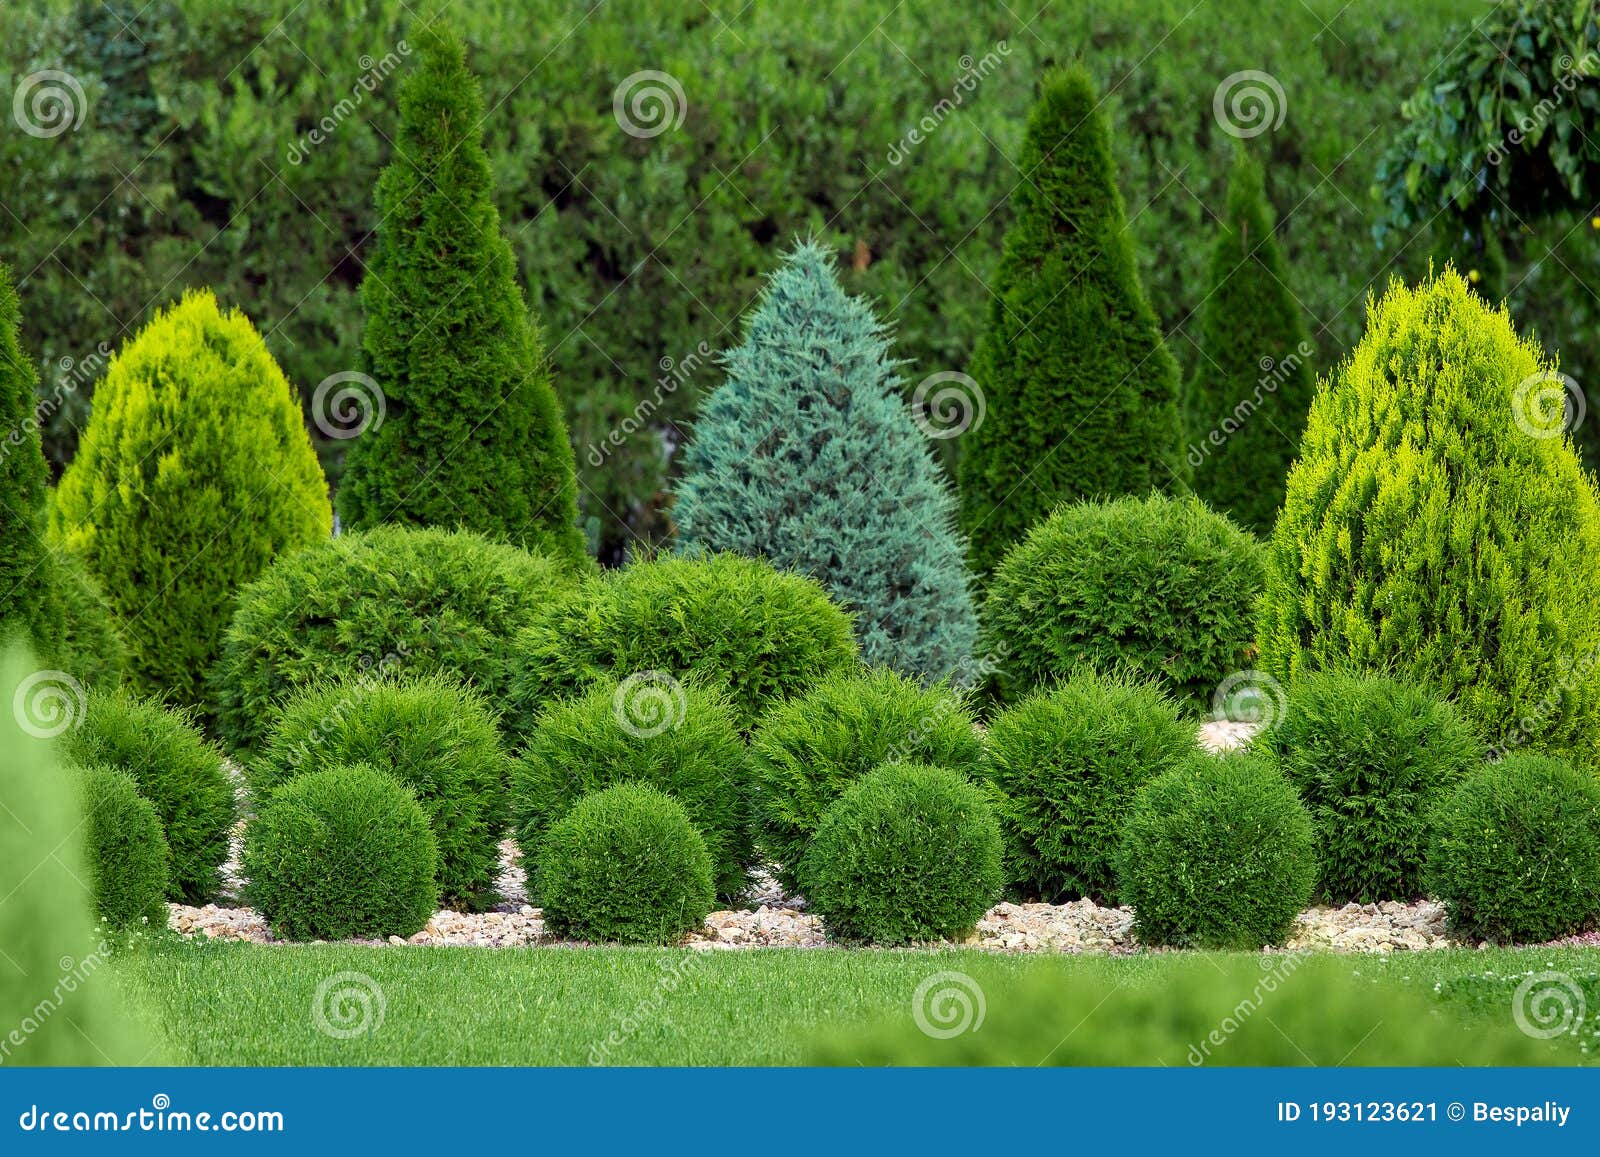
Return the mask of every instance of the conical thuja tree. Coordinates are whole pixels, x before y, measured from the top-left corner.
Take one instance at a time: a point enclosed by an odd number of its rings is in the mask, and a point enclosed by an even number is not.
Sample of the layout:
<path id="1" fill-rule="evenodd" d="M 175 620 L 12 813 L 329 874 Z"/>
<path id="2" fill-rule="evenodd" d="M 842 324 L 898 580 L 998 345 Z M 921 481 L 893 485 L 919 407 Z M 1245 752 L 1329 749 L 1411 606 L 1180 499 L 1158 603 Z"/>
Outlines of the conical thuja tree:
<path id="1" fill-rule="evenodd" d="M 360 291 L 366 315 L 363 343 L 367 370 L 384 396 L 384 414 L 351 447 L 338 497 L 340 516 L 351 527 L 367 528 L 384 522 L 461 527 L 577 562 L 586 554 L 577 518 L 574 458 L 542 350 L 515 275 L 512 250 L 500 231 L 489 160 L 482 146 L 483 100 L 457 37 L 436 25 L 420 32 L 420 66 L 400 90 L 400 127 L 393 160 L 379 177 L 377 243 Z"/>
<path id="2" fill-rule="evenodd" d="M 1257 533 L 1271 532 L 1315 387 L 1304 315 L 1289 289 L 1287 271 L 1273 236 L 1273 222 L 1259 165 L 1241 151 L 1236 161 L 1229 187 L 1226 213 L 1211 256 L 1211 289 L 1202 307 L 1198 339 L 1199 357 L 1185 398 L 1190 440 L 1186 457 L 1194 472 L 1194 489 L 1211 505 Z"/>
<path id="3" fill-rule="evenodd" d="M 770 280 L 749 324 L 745 342 L 725 355 L 728 380 L 706 399 L 689 448 L 674 511 L 681 548 L 753 555 L 818 578 L 855 614 L 863 659 L 931 680 L 954 674 L 970 655 L 976 625 L 959 536 L 954 527 L 954 500 L 901 393 L 887 335 L 864 300 L 847 295 L 838 283 L 829 253 L 810 242 L 796 246 Z"/>
<path id="4" fill-rule="evenodd" d="M 1527 746 L 1591 761 L 1600 756 L 1600 622 L 1592 603 L 1600 584 L 1600 500 L 1565 431 L 1563 381 L 1533 343 L 1519 340 L 1505 312 L 1492 310 L 1452 271 L 1412 289 L 1396 284 L 1370 309 L 1366 333 L 1352 355 L 1319 386 L 1271 545 L 1259 638 L 1260 663 L 1281 678 L 1334 667 L 1389 671 L 1453 697 L 1490 744 L 1501 750 Z"/>
<path id="5" fill-rule="evenodd" d="M 986 416 L 962 438 L 958 469 L 962 527 L 970 537 L 973 563 L 987 573 L 1007 548 L 1063 501 L 1169 489 L 1184 484 L 1176 365 L 1163 345 L 1159 325 L 1140 284 L 1115 175 L 1109 136 L 1087 73 L 1077 68 L 1048 77 L 1029 121 L 1019 164 L 1023 176 L 1013 195 L 1013 220 L 994 282 L 990 323 L 977 348 L 970 372 L 986 399 Z"/>
<path id="6" fill-rule="evenodd" d="M 5 432 L 0 443 L 0 635 L 20 635 L 37 647 L 46 648 L 62 631 L 62 606 L 52 595 L 52 558 L 43 536 L 47 473 L 36 423 L 35 370 L 20 346 L 20 303 L 7 268 L 0 263 L 0 422 Z"/>

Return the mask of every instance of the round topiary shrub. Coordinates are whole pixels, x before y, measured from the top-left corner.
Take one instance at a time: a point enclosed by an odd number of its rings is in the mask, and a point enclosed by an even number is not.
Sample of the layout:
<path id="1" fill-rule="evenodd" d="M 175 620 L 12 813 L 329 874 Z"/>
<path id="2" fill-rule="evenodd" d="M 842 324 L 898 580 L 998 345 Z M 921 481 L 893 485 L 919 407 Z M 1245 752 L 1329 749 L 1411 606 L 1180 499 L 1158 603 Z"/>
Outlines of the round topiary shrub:
<path id="1" fill-rule="evenodd" d="M 1452 271 L 1411 290 L 1397 283 L 1369 309 L 1366 333 L 1355 350 L 1318 389 L 1271 545 L 1259 633 L 1260 666 L 1282 679 L 1357 665 L 1428 686 L 1455 703 L 1495 751 L 1525 746 L 1589 764 L 1600 756 L 1600 622 L 1591 595 L 1600 585 L 1600 500 L 1568 435 L 1571 400 L 1563 380 L 1535 344 L 1518 339 L 1505 310 L 1493 310 Z"/>
<path id="2" fill-rule="evenodd" d="M 1119 898 L 1135 910 L 1134 932 L 1147 944 L 1225 950 L 1250 950 L 1284 942 L 1311 897 L 1318 873 L 1312 821 L 1293 788 L 1270 763 L 1255 755 L 1235 752 L 1219 757 L 1196 753 L 1140 790 L 1127 817 L 1117 858 Z"/>
<path id="3" fill-rule="evenodd" d="M 1002 656 L 994 681 L 997 694 L 1011 702 L 1088 664 L 1102 670 L 1125 669 L 1166 680 L 1178 696 L 1206 703 L 1225 676 L 1242 668 L 1254 631 L 1254 603 L 1261 590 L 1264 571 L 1263 547 L 1255 538 L 1193 498 L 1142 497 L 1062 506 L 1005 555 L 991 581 L 982 616 L 987 651 Z"/>
<path id="4" fill-rule="evenodd" d="M 726 553 L 697 557 L 664 557 L 612 571 L 552 604 L 547 614 L 517 637 L 511 654 L 512 679 L 505 714 L 512 734 L 525 735 L 545 705 L 580 690 L 607 673 L 618 680 L 658 671 L 682 680 L 692 676 L 724 690 L 741 730 L 747 730 L 768 705 L 799 693 L 828 672 L 852 665 L 857 655 L 850 618 L 813 578 L 776 570 L 768 563 Z"/>
<path id="5" fill-rule="evenodd" d="M 655 787 L 640 783 L 625 783 L 585 796 L 549 828 L 537 855 L 536 878 L 546 924 L 559 934 L 587 940 L 626 943 L 672 943 L 702 925 L 714 902 L 713 864 L 705 844 L 682 805 Z"/>
<path id="6" fill-rule="evenodd" d="M 236 816 L 235 791 L 220 754 L 197 729 L 189 713 L 168 709 L 154 699 L 140 699 L 124 691 L 90 694 L 80 722 L 60 737 L 65 755 L 78 765 L 115 767 L 131 776 L 141 795 L 152 803 L 170 849 L 170 870 L 167 900 L 199 906 L 213 899 L 221 884 L 220 870 L 228 855 L 230 832 Z"/>
<path id="7" fill-rule="evenodd" d="M 1005 800 L 999 811 L 1010 854 L 1009 873 L 1024 895 L 1050 902 L 1087 897 L 1104 903 L 1116 900 L 1115 856 L 1126 812 L 1141 787 L 1196 751 L 1196 726 L 1181 719 L 1176 705 L 1157 684 L 1083 670 L 1054 689 L 1039 692 L 997 715 L 989 729 L 985 750 L 986 776 Z"/>
<path id="8" fill-rule="evenodd" d="M 1412 900 L 1421 895 L 1429 810 L 1485 758 L 1484 745 L 1452 705 L 1413 685 L 1383 677 L 1331 673 L 1308 676 L 1286 689 L 1282 714 L 1256 741 L 1256 750 L 1270 757 L 1300 795 L 1312 817 L 1318 842 L 1318 898 L 1333 904 Z"/>
<path id="9" fill-rule="evenodd" d="M 744 744 L 721 692 L 670 681 L 633 680 L 619 684 L 601 684 L 577 699 L 555 704 L 542 714 L 511 774 L 512 815 L 526 861 L 532 862 L 548 830 L 585 795 L 625 782 L 647 783 L 669 794 L 681 805 L 701 835 L 711 860 L 718 894 L 731 899 L 743 891 L 753 856 L 750 839 Z"/>
<path id="10" fill-rule="evenodd" d="M 983 790 L 952 768 L 891 762 L 849 785 L 825 814 L 801 862 L 801 878 L 810 906 L 821 915 L 830 934 L 843 939 L 898 944 L 964 936 L 1000 897 L 1004 887 L 1002 834 Z"/>
<path id="11" fill-rule="evenodd" d="M 275 561 L 256 581 L 241 589 L 213 678 L 213 697 L 223 739 L 235 748 L 246 752 L 258 746 L 281 701 L 309 686 L 392 669 L 412 676 L 444 671 L 479 690 L 494 703 L 504 694 L 508 676 L 504 660 L 510 638 L 540 615 L 555 594 L 576 584 L 561 563 L 466 532 L 389 526 L 339 537 Z"/>
<path id="12" fill-rule="evenodd" d="M 1477 770 L 1432 811 L 1430 848 L 1423 878 L 1430 893 L 1443 902 L 1453 926 L 1469 938 L 1508 943 L 1538 943 L 1600 926 L 1600 782 L 1561 759 L 1519 752 Z"/>
<path id="13" fill-rule="evenodd" d="M 775 705 L 761 719 L 750 748 L 750 770 L 759 843 L 763 853 L 777 865 L 780 879 L 790 889 L 798 888 L 798 870 L 803 853 L 828 809 L 848 786 L 880 764 L 895 761 L 929 764 L 976 776 L 981 764 L 982 744 L 964 697 L 944 687 L 928 688 L 888 669 L 847 669 L 826 676 L 803 695 Z"/>
<path id="14" fill-rule="evenodd" d="M 333 764 L 290 780 L 272 793 L 246 831 L 243 868 L 250 881 L 246 894 L 279 936 L 294 940 L 408 937 L 420 930 L 437 908 L 439 859 L 434 831 L 412 791 L 390 775 L 363 764 Z"/>
<path id="15" fill-rule="evenodd" d="M 292 776 L 356 762 L 387 772 L 413 790 L 437 837 L 440 897 L 444 903 L 476 912 L 494 904 L 508 762 L 499 743 L 494 717 L 475 693 L 441 674 L 412 681 L 351 681 L 310 689 L 290 701 L 263 744 L 261 755 L 247 766 L 248 785 L 259 801 Z"/>
<path id="16" fill-rule="evenodd" d="M 307 431 L 298 400 L 259 333 L 241 312 L 223 309 L 209 291 L 188 291 L 178 303 L 156 313 L 145 328 L 120 349 L 95 389 L 90 419 L 57 489 L 50 525 L 55 536 L 83 559 L 115 615 L 129 654 L 129 673 L 137 688 L 187 705 L 201 702 L 204 677 L 217 657 L 238 588 L 258 577 L 272 558 L 326 538 L 332 527 L 327 485 Z"/>
<path id="17" fill-rule="evenodd" d="M 160 929 L 167 925 L 168 848 L 156 810 L 141 794 L 132 777 L 118 769 L 98 766 L 75 769 L 75 781 L 83 817 L 82 838 L 97 917 L 114 929 L 128 929 L 147 922 Z"/>

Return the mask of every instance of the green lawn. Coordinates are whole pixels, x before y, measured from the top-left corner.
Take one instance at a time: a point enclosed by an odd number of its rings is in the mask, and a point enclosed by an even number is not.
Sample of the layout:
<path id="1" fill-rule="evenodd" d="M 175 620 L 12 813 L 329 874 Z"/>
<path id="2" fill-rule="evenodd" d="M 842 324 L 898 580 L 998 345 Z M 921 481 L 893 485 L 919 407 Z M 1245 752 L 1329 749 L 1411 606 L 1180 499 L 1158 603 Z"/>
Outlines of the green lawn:
<path id="1" fill-rule="evenodd" d="M 1007 994 L 1028 980 L 1059 985 L 1063 993 L 1162 986 L 1183 967 L 1227 966 L 1249 977 L 1262 958 L 1160 953 L 1130 957 L 1005 957 L 974 951 L 769 950 L 702 954 L 685 950 L 274 947 L 165 941 L 123 956 L 116 967 L 131 1003 L 167 1036 L 170 1061 L 206 1065 L 392 1065 L 787 1064 L 803 1062 L 816 1036 L 910 1019 L 917 986 L 936 972 L 962 972 L 984 992 L 991 1013 L 1004 1009 Z M 1342 957 L 1324 963 L 1341 975 L 1412 990 L 1468 1021 L 1507 1031 L 1511 994 L 1520 973 L 1554 971 L 1575 976 L 1590 1009 L 1600 1011 L 1600 949 L 1524 949 Z M 1549 1063 L 1582 1063 L 1582 1037 L 1556 1041 Z M 1311 970 L 1284 988 L 1315 1004 L 1317 979 Z M 347 1036 L 333 1035 L 360 1023 L 368 1015 L 370 1031 Z M 379 1000 L 372 986 L 381 991 L 382 1023 L 371 1015 Z M 1117 1027 L 1096 1024 L 1080 1040 Z M 319 985 L 325 988 L 320 1026 L 317 1014 Z"/>

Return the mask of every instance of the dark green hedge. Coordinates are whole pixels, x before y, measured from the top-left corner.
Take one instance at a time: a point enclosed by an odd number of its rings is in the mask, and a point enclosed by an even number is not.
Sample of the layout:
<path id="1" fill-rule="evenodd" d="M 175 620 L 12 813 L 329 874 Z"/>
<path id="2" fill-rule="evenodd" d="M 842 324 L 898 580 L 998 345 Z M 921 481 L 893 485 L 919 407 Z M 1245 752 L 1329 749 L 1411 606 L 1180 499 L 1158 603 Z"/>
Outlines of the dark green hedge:
<path id="1" fill-rule="evenodd" d="M 1232 145 L 1210 113 L 1218 82 L 1241 69 L 1270 68 L 1288 98 L 1283 125 L 1251 142 L 1272 175 L 1285 259 L 1326 360 L 1358 333 L 1362 292 L 1405 238 L 1379 253 L 1368 239 L 1375 168 L 1399 101 L 1431 72 L 1452 24 L 1482 15 L 1473 0 L 1360 1 L 1337 15 L 1287 3 L 1264 21 L 1256 7 L 1160 0 L 1021 8 L 911 0 L 897 7 L 815 0 L 800 20 L 789 5 L 755 5 L 717 15 L 704 5 L 614 0 L 591 13 L 562 0 L 457 0 L 448 7 L 493 113 L 484 125 L 501 219 L 543 330 L 583 473 L 580 500 L 614 561 L 632 528 L 651 540 L 663 535 L 661 436 L 693 414 L 698 390 L 718 380 L 708 352 L 735 344 L 734 323 L 791 237 L 810 229 L 859 256 L 844 272 L 845 289 L 893 304 L 898 350 L 923 374 L 964 370 L 987 311 L 1026 114 L 1045 69 L 1083 56 L 1105 100 L 1144 284 L 1165 328 L 1192 325 Z M 208 284 L 250 314 L 307 398 L 327 375 L 359 368 L 359 283 L 375 223 L 370 195 L 394 137 L 403 30 L 441 0 L 153 0 L 40 0 L 0 9 L 1 91 L 35 69 L 64 68 L 81 78 L 90 108 L 80 129 L 52 139 L 0 133 L 0 249 L 17 272 L 30 310 L 24 341 L 43 367 L 46 396 L 70 381 L 48 439 L 53 457 L 66 457 L 95 375 L 62 371 L 59 358 L 85 362 L 185 286 Z M 1563 369 L 1584 377 L 1576 345 L 1596 308 L 1584 293 L 1561 290 L 1562 264 L 1550 262 L 1513 300 L 1564 353 Z M 646 67 L 670 73 L 683 87 L 686 108 L 679 128 L 640 140 L 618 130 L 612 96 L 625 77 Z M 641 430 L 614 448 L 606 437 L 641 401 L 653 403 Z M 1581 272 L 1595 264 L 1580 235 L 1562 247 L 1562 262 Z M 924 116 L 939 120 L 921 144 L 906 140 Z M 1194 348 L 1180 336 L 1169 345 L 1192 372 Z M 1402 264 L 1416 273 L 1429 247 L 1411 245 Z M 307 139 L 322 118 L 339 119 L 320 145 Z M 347 442 L 323 442 L 332 469 Z"/>

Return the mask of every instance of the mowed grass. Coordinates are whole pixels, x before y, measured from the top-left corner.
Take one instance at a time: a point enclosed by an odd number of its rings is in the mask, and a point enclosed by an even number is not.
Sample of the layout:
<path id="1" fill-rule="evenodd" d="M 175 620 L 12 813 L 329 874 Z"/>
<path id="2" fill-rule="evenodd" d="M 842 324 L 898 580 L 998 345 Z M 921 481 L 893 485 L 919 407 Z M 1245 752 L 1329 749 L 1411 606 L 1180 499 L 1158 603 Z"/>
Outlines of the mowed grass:
<path id="1" fill-rule="evenodd" d="M 804 1063 L 818 1035 L 897 1020 L 910 1023 L 917 986 L 937 972 L 963 972 L 983 991 L 990 1007 L 1032 974 L 1045 970 L 1064 986 L 1080 981 L 1159 985 L 1170 970 L 1202 958 L 1199 954 L 1009 957 L 976 951 L 774 950 L 702 953 L 687 950 L 575 949 L 368 948 L 333 945 L 278 947 L 172 941 L 124 955 L 116 968 L 129 1000 L 166 1039 L 169 1061 L 202 1065 L 776 1065 Z M 1352 975 L 1435 994 L 1457 1015 L 1506 1021 L 1515 976 L 1558 971 L 1580 978 L 1592 1004 L 1599 1004 L 1600 949 L 1518 949 L 1340 957 Z M 1574 1036 L 1570 1064 L 1587 1060 Z"/>

